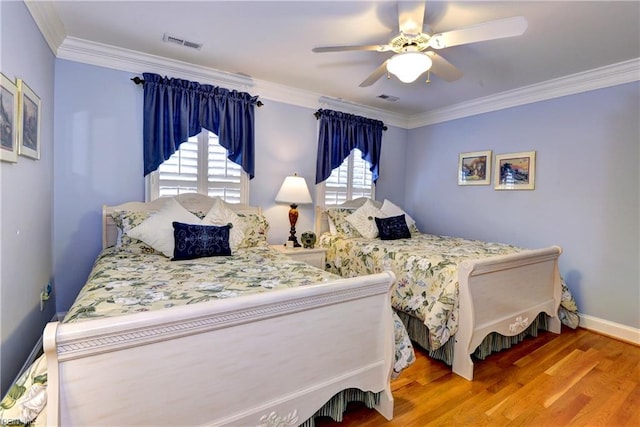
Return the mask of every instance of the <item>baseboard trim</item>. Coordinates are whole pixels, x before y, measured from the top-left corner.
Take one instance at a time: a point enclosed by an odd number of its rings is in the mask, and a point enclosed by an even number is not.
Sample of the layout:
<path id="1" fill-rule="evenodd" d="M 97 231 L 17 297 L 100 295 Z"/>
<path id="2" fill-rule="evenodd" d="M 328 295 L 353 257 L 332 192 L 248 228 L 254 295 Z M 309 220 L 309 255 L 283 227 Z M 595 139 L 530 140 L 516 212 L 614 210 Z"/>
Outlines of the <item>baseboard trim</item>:
<path id="1" fill-rule="evenodd" d="M 579 314 L 580 320 L 579 326 L 592 331 L 629 343 L 640 346 L 640 329 L 628 326 L 602 319 L 582 314 Z"/>

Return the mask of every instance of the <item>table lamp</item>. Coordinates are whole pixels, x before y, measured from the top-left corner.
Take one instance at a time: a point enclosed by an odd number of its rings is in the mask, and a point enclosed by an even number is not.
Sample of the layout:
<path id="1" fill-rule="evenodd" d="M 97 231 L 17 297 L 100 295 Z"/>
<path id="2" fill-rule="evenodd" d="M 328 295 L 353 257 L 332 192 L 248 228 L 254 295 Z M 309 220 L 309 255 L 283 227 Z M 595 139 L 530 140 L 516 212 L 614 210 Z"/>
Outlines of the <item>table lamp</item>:
<path id="1" fill-rule="evenodd" d="M 287 241 L 292 241 L 294 247 L 299 247 L 301 246 L 297 240 L 295 226 L 297 222 L 299 213 L 296 207 L 300 204 L 305 204 L 312 203 L 311 196 L 305 179 L 295 174 L 292 176 L 287 176 L 284 181 L 274 201 L 290 204 L 289 217 L 290 227 L 290 235 Z"/>

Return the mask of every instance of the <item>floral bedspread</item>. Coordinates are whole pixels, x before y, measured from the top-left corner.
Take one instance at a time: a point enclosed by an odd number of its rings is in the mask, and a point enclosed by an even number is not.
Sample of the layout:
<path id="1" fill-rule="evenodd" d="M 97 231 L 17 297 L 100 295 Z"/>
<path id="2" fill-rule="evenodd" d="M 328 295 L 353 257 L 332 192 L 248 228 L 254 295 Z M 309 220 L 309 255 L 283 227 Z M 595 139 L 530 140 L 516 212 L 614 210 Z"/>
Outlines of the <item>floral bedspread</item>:
<path id="1" fill-rule="evenodd" d="M 173 261 L 160 254 L 141 254 L 107 248 L 98 257 L 85 285 L 78 295 L 64 322 L 72 322 L 90 318 L 114 316 L 226 298 L 284 288 L 302 286 L 334 280 L 335 275 L 312 267 L 305 263 L 293 260 L 267 247 L 240 248 L 234 256 L 209 257 L 183 261 Z"/>
<path id="2" fill-rule="evenodd" d="M 233 256 L 221 257 L 211 257 L 182 261 L 172 261 L 160 254 L 145 254 L 120 251 L 112 247 L 104 250 L 98 257 L 88 279 L 62 322 L 74 322 L 103 317 L 109 317 L 239 296 L 252 293 L 265 292 L 285 288 L 310 285 L 338 279 L 336 275 L 313 267 L 306 263 L 294 260 L 268 247 L 255 247 L 238 250 Z M 398 373 L 414 361 L 413 347 L 401 321 L 394 313 L 394 322 L 396 342 L 396 362 L 393 372 Z"/>
<path id="3" fill-rule="evenodd" d="M 338 276 L 292 259 L 268 247 L 257 246 L 251 248 L 239 249 L 235 255 L 228 257 L 211 257 L 185 261 L 172 261 L 160 254 L 131 253 L 111 247 L 103 250 L 96 260 L 87 282 L 62 322 L 78 322 L 96 318 L 109 317 L 202 302 L 291 287 L 311 285 L 338 279 Z M 46 387 L 47 383 L 46 356 L 42 355 L 11 387 L 0 403 L 0 420 L 15 426 L 46 425 Z M 394 312 L 395 361 L 393 372 L 394 377 L 416 360 L 413 347 L 402 321 Z"/>
<path id="4" fill-rule="evenodd" d="M 418 233 L 413 233 L 410 239 L 387 240 L 360 238 L 346 238 L 326 233 L 319 238 L 320 245 L 328 249 L 327 258 L 328 270 L 343 277 L 350 277 L 390 270 L 396 274 L 397 279 L 392 292 L 392 305 L 395 309 L 421 319 L 429 330 L 429 337 L 432 350 L 437 349 L 446 343 L 448 339 L 456 333 L 458 328 L 458 291 L 457 268 L 460 263 L 468 259 L 476 259 L 519 252 L 524 249 L 509 245 Z M 563 288 L 560 318 L 564 323 L 573 328 L 577 326 L 578 319 L 576 303 L 563 280 Z"/>

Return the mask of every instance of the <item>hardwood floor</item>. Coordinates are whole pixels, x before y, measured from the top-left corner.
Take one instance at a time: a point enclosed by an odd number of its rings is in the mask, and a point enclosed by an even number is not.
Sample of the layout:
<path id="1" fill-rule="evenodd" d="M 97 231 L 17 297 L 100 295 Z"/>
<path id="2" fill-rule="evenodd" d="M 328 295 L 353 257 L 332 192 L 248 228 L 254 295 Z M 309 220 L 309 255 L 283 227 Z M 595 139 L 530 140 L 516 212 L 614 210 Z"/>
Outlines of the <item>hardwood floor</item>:
<path id="1" fill-rule="evenodd" d="M 421 349 L 416 348 L 417 361 L 391 383 L 395 402 L 393 421 L 388 421 L 377 412 L 358 403 L 350 403 L 342 423 L 336 423 L 327 418 L 316 419 L 317 427 L 428 426 L 632 426 L 640 427 L 640 347 L 612 339 L 580 328 L 573 330 L 563 327 L 561 336 L 542 331 L 537 338 L 528 339 L 511 349 L 493 355 L 475 364 L 474 381 L 470 382 L 452 373 L 448 366 L 427 357 Z"/>

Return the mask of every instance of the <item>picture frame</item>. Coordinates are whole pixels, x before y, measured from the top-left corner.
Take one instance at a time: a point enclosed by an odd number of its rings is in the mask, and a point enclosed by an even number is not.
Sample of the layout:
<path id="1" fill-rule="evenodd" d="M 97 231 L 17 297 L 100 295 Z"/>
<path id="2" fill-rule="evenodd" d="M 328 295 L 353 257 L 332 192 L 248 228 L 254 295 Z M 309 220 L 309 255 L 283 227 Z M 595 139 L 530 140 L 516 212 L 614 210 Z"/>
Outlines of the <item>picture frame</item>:
<path id="1" fill-rule="evenodd" d="M 535 190 L 536 151 L 529 151 L 527 152 L 521 152 L 496 155 L 494 164 L 495 170 L 495 177 L 494 181 L 496 190 Z"/>
<path id="2" fill-rule="evenodd" d="M 458 163 L 458 185 L 489 185 L 491 181 L 491 170 L 492 150 L 487 150 L 483 151 L 460 153 Z"/>
<path id="3" fill-rule="evenodd" d="M 40 160 L 41 140 L 40 130 L 41 126 L 41 100 L 36 94 L 22 79 L 18 79 L 19 103 L 19 154 L 36 160 Z"/>
<path id="4" fill-rule="evenodd" d="M 19 94 L 17 85 L 4 74 L 0 73 L 0 160 L 13 163 L 17 162 L 18 155 L 19 135 Z"/>

